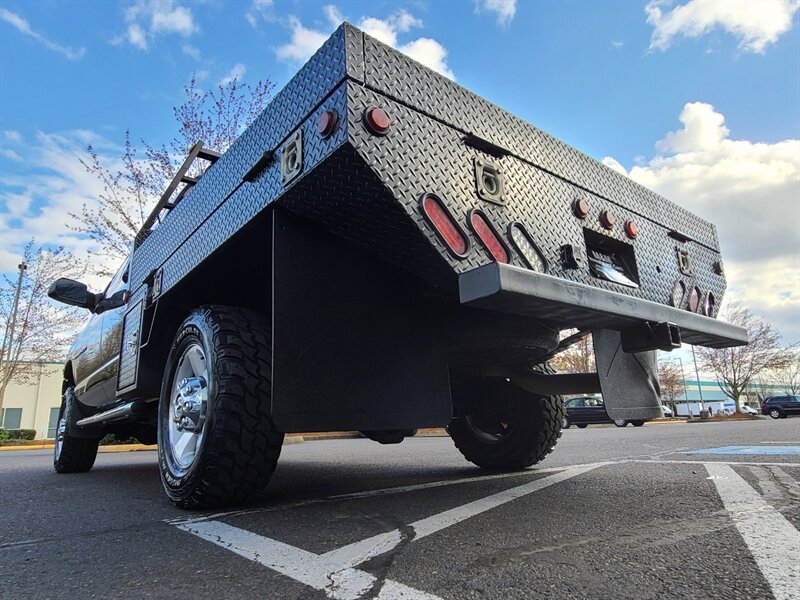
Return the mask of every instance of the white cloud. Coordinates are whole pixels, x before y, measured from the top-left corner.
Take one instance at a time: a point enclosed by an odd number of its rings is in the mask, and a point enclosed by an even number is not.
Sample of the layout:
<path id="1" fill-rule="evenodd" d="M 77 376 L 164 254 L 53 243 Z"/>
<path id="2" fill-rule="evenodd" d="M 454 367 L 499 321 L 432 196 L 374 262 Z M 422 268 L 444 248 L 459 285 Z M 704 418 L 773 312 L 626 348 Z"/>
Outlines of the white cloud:
<path id="1" fill-rule="evenodd" d="M 246 73 L 247 70 L 245 65 L 241 63 L 236 63 L 232 69 L 220 80 L 219 85 L 224 86 L 230 83 L 234 80 L 238 80 L 241 81 Z"/>
<path id="2" fill-rule="evenodd" d="M 252 27 L 257 27 L 259 17 L 269 21 L 274 20 L 273 8 L 274 0 L 253 0 L 249 8 L 245 14 L 245 18 Z"/>
<path id="3" fill-rule="evenodd" d="M 7 158 L 14 161 L 18 162 L 22 162 L 22 158 L 13 150 L 4 148 L 0 153 Z"/>
<path id="4" fill-rule="evenodd" d="M 403 43 L 398 40 L 400 34 L 407 33 L 413 28 L 423 27 L 423 22 L 405 10 L 399 10 L 385 19 L 368 16 L 361 19 L 357 26 L 376 39 L 399 50 L 424 65 L 452 79 L 456 79 L 446 62 L 448 52 L 438 41 L 426 37 L 422 37 Z M 332 31 L 319 31 L 306 28 L 297 17 L 291 16 L 287 20 L 292 33 L 290 41 L 276 49 L 277 59 L 291 63 L 300 63 L 308 60 L 327 39 Z M 335 5 L 326 5 L 324 10 L 332 30 L 345 18 Z"/>
<path id="5" fill-rule="evenodd" d="M 623 47 L 624 47 L 624 41 L 618 40 L 611 40 L 611 45 L 615 48 L 619 49 Z"/>
<path id="6" fill-rule="evenodd" d="M 504 27 L 509 25 L 516 13 L 516 0 L 476 0 L 476 12 L 486 11 L 494 14 L 497 24 Z"/>
<path id="7" fill-rule="evenodd" d="M 132 45 L 142 50 L 148 49 L 151 42 L 160 34 L 176 34 L 186 38 L 199 30 L 194 21 L 191 9 L 177 4 L 174 0 L 139 0 L 134 4 L 125 10 L 125 18 L 127 28 L 123 38 L 118 38 L 116 42 L 126 41 Z"/>
<path id="8" fill-rule="evenodd" d="M 773 43 L 783 34 L 791 30 L 793 16 L 800 6 L 800 0 L 690 0 L 686 3 L 670 9 L 662 9 L 666 3 L 662 0 L 651 0 L 646 6 L 647 22 L 654 27 L 650 43 L 650 49 L 665 50 L 669 48 L 674 38 L 680 36 L 695 38 L 702 36 L 717 28 L 721 28 L 739 40 L 739 48 L 746 52 L 763 53 L 767 45 Z"/>
<path id="9" fill-rule="evenodd" d="M 682 128 L 666 134 L 656 145 L 656 156 L 630 169 L 627 176 L 680 204 L 716 225 L 728 277 L 729 289 L 728 298 L 738 300 L 766 318 L 782 331 L 789 342 L 800 339 L 800 193 L 800 140 L 792 139 L 771 143 L 732 139 L 721 114 L 707 103 L 686 103 L 680 116 Z M 603 163 L 624 173 L 624 167 L 608 156 Z"/>
<path id="10" fill-rule="evenodd" d="M 37 133 L 34 140 L 21 150 L 24 166 L 4 169 L 0 178 L 0 236 L 2 247 L 0 254 L 0 272 L 14 269 L 24 245 L 33 237 L 40 244 L 62 245 L 84 258 L 91 255 L 95 243 L 67 228 L 68 213 L 79 213 L 83 204 L 92 205 L 103 191 L 103 185 L 82 166 L 80 159 L 89 160 L 85 148 L 87 143 L 92 143 L 97 151 L 118 154 L 119 150 L 99 135 L 86 129 L 59 133 Z M 104 163 L 113 167 L 118 163 L 110 156 L 103 156 Z"/>
<path id="11" fill-rule="evenodd" d="M 326 16 L 331 27 L 335 28 L 339 26 L 345 19 L 344 15 L 341 12 L 336 6 L 331 4 L 323 7 L 323 11 L 325 12 Z"/>
<path id="12" fill-rule="evenodd" d="M 17 131 L 13 130 L 5 130 L 4 133 L 5 138 L 10 142 L 17 143 L 21 142 L 22 138 L 21 134 Z"/>
<path id="13" fill-rule="evenodd" d="M 9 23 L 21 33 L 34 39 L 49 49 L 58 52 L 70 60 L 77 60 L 83 57 L 86 51 L 84 47 L 76 49 L 66 46 L 61 45 L 51 40 L 44 35 L 32 29 L 28 21 L 19 15 L 11 11 L 4 8 L 0 8 L 0 19 Z"/>
<path id="14" fill-rule="evenodd" d="M 184 54 L 192 58 L 197 61 L 200 61 L 202 57 L 201 52 L 198 48 L 189 44 L 184 44 L 181 49 Z"/>
<path id="15" fill-rule="evenodd" d="M 312 56 L 328 37 L 328 34 L 306 28 L 302 24 L 297 17 L 290 16 L 288 22 L 292 32 L 290 42 L 279 47 L 276 51 L 277 58 L 282 61 L 296 63 L 305 61 Z"/>

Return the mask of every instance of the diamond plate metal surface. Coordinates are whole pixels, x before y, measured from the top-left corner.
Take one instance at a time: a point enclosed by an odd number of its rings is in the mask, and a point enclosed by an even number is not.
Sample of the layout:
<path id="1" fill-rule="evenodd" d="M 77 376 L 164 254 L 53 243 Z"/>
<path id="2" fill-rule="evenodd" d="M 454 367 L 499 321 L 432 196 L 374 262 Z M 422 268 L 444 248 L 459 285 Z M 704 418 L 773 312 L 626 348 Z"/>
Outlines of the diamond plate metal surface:
<path id="1" fill-rule="evenodd" d="M 264 111 L 248 129 L 244 131 L 231 147 L 206 173 L 175 209 L 169 212 L 161 225 L 156 227 L 136 252 L 131 267 L 131 281 L 137 286 L 151 271 L 159 266 L 195 231 L 235 188 L 243 176 L 266 150 L 278 149 L 283 142 L 309 113 L 348 76 L 360 78 L 363 68 L 361 45 L 361 33 L 350 26 L 344 26 L 339 28 L 314 56 L 275 97 Z"/>
<path id="2" fill-rule="evenodd" d="M 122 343 L 120 355 L 120 363 L 118 372 L 117 389 L 122 390 L 136 384 L 139 340 L 143 302 L 143 294 L 140 293 L 137 297 L 131 297 L 130 309 L 125 313 L 123 328 Z"/>
<path id="3" fill-rule="evenodd" d="M 463 132 L 474 134 L 506 149 L 516 156 L 636 214 L 680 230 L 713 249 L 718 249 L 717 235 L 713 225 L 697 217 L 688 211 L 618 173 L 504 110 L 365 34 L 364 38 L 365 66 L 365 85 Z"/>
<path id="4" fill-rule="evenodd" d="M 549 262 L 551 275 L 667 304 L 676 279 L 714 294 L 719 306 L 725 287 L 725 278 L 714 273 L 713 263 L 719 259 L 713 226 L 386 46 L 347 25 L 339 29 L 301 70 L 134 253 L 131 270 L 132 292 L 143 294 L 142 282 L 154 269 L 163 268 L 163 295 L 273 202 L 297 214 L 320 222 L 338 235 L 377 252 L 382 257 L 413 272 L 437 286 L 455 291 L 459 274 L 489 263 L 489 256 L 467 226 L 467 212 L 479 206 L 508 243 L 507 230 L 512 221 L 522 223 Z M 590 276 L 585 261 L 584 227 L 633 246 L 641 285 L 638 289 L 627 288 Z M 421 215 L 418 202 L 424 192 L 434 192 L 444 200 L 473 244 L 463 261 L 448 253 Z M 240 184 L 241 178 L 267 149 L 279 152 L 286 138 L 299 128 L 303 131 L 303 173 L 284 186 L 280 178 L 279 155 L 253 183 Z M 488 160 L 502 169 L 504 181 L 504 205 L 481 201 L 475 188 L 474 159 Z M 393 121 L 387 136 L 370 134 L 363 122 L 364 109 L 381 105 Z M 317 115 L 333 108 L 341 115 L 338 128 L 330 138 L 322 139 L 316 130 Z M 468 131 L 511 152 L 504 157 L 491 156 L 463 142 Z M 581 269 L 565 269 L 558 259 L 562 244 L 574 244 L 585 262 Z M 693 277 L 679 275 L 675 246 L 686 247 L 695 265 Z M 573 216 L 569 206 L 578 196 L 588 199 L 591 209 L 585 222 Z M 603 208 L 615 213 L 618 225 L 608 233 L 597 219 Z M 629 218 L 639 225 L 639 238 L 630 241 L 621 226 Z M 666 237 L 671 227 L 697 240 L 682 243 Z M 522 258 L 512 249 L 512 263 L 524 268 Z"/>

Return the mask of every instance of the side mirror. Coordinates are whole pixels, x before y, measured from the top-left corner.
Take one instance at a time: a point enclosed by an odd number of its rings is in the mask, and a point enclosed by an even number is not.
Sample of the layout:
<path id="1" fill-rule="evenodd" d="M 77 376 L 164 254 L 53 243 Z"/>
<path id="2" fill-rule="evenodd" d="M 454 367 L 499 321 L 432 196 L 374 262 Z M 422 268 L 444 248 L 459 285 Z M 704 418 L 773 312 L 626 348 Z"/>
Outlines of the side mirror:
<path id="1" fill-rule="evenodd" d="M 97 303 L 97 296 L 89 292 L 86 284 L 65 278 L 60 278 L 52 283 L 48 291 L 48 296 L 57 301 L 69 305 L 81 307 L 93 311 Z"/>
<path id="2" fill-rule="evenodd" d="M 128 290 L 120 290 L 108 298 L 104 298 L 98 301 L 93 311 L 98 314 L 123 306 L 127 303 L 129 296 Z"/>

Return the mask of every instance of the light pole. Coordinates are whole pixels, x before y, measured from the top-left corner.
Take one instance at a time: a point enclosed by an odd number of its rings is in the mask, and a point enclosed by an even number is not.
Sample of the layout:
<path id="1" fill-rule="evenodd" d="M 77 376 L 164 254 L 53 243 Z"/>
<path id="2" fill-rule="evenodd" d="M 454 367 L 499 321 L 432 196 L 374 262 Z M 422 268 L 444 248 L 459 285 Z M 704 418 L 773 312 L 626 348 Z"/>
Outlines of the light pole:
<path id="1" fill-rule="evenodd" d="M 694 345 L 692 345 L 692 352 L 695 370 L 700 401 L 700 407 L 701 413 L 704 409 L 704 405 L 702 392 L 701 385 L 697 363 L 695 349 Z"/>
<path id="2" fill-rule="evenodd" d="M 691 419 L 691 410 L 688 396 L 688 392 L 686 386 L 686 382 L 682 359 L 680 356 L 678 358 L 680 366 L 681 371 L 682 383 L 684 390 L 684 397 L 687 408 L 687 418 Z"/>
<path id="3" fill-rule="evenodd" d="M 28 265 L 24 260 L 18 265 L 19 275 L 9 325 L 4 336 L 2 348 L 0 348 L 0 368 L 4 367 L 4 363 L 11 358 L 14 332 L 16 324 L 16 319 L 21 288 L 22 280 Z M 3 394 L 0 394 L 0 425 L 2 425 Z M 6 348 L 8 348 L 8 356 L 6 356 Z"/>

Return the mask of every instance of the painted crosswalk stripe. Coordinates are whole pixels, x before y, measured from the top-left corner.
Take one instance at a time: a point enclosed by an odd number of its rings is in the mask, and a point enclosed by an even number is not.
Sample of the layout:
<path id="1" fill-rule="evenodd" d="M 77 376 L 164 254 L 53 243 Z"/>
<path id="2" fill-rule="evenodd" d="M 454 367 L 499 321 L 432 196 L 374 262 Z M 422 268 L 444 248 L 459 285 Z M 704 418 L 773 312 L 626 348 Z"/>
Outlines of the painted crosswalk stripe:
<path id="1" fill-rule="evenodd" d="M 768 584 L 776 600 L 799 599 L 800 593 L 800 532 L 777 510 L 768 503 L 741 477 L 728 465 L 716 463 L 706 463 L 706 468 L 726 509 L 730 515 Z"/>

